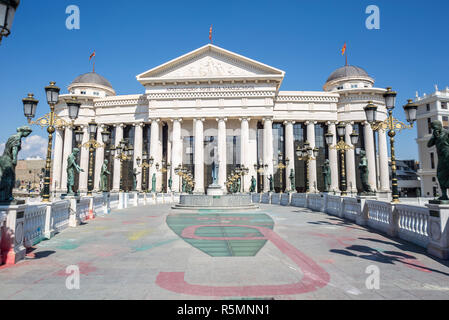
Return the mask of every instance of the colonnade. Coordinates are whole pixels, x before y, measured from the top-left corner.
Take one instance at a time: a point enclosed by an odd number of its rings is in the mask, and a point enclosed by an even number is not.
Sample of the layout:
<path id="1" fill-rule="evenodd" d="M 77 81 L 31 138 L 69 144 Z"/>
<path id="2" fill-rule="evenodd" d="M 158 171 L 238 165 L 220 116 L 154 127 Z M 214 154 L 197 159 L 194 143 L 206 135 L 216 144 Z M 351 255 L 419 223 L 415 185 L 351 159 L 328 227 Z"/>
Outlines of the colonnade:
<path id="1" fill-rule="evenodd" d="M 189 121 L 193 121 L 194 149 L 194 170 L 195 192 L 204 193 L 208 187 L 204 185 L 204 118 L 185 119 L 179 118 L 166 119 L 170 125 L 167 158 L 171 164 L 170 171 L 166 176 L 172 178 L 172 190 L 178 192 L 180 188 L 180 178 L 174 173 L 174 169 L 183 163 L 183 146 L 182 125 Z M 269 192 L 269 183 L 268 178 L 275 173 L 275 166 L 273 162 L 273 118 L 252 119 L 243 116 L 240 120 L 240 164 L 249 169 L 249 174 L 245 176 L 243 181 L 244 191 L 249 191 L 251 176 L 258 176 L 253 164 L 258 163 L 257 154 L 257 141 L 255 136 L 251 134 L 252 129 L 257 129 L 257 122 L 263 120 L 263 164 L 266 168 L 264 174 L 264 191 Z M 388 192 L 390 188 L 389 183 L 389 170 L 386 135 L 384 131 L 379 131 L 378 141 L 379 163 L 379 186 L 377 186 L 376 167 L 376 155 L 372 129 L 369 124 L 364 123 L 364 143 L 369 169 L 369 183 L 374 191 Z M 56 129 L 52 181 L 52 191 L 66 192 L 67 176 L 67 158 L 73 150 L 73 131 L 71 127 Z M 217 123 L 218 177 L 218 183 L 223 186 L 227 178 L 227 149 L 226 134 L 228 118 L 224 117 L 215 118 Z M 283 173 L 287 191 L 291 188 L 289 176 L 291 169 L 295 170 L 295 161 L 294 136 L 293 127 L 298 121 L 288 120 L 283 122 L 285 130 L 285 155 L 290 161 Z M 155 163 L 162 164 L 162 142 L 161 119 L 151 119 L 151 129 L 149 157 L 153 158 Z M 355 150 L 347 150 L 346 155 L 346 169 L 348 192 L 357 192 Z M 145 123 L 133 123 L 135 127 L 133 167 L 139 172 L 143 171 L 135 159 L 142 159 L 143 147 L 143 128 Z M 89 150 L 80 146 L 80 165 L 84 172 L 79 173 L 79 189 L 81 193 L 87 192 Z M 331 179 L 332 183 L 330 189 L 339 192 L 339 171 L 337 150 L 329 148 L 328 153 L 331 169 Z M 115 140 L 110 142 L 116 146 L 123 138 L 125 124 L 100 124 L 97 133 L 97 141 L 103 144 L 101 132 L 108 126 L 115 126 Z M 94 190 L 99 190 L 100 184 L 100 173 L 105 154 L 103 148 L 97 148 L 95 160 Z M 121 164 L 119 159 L 114 159 L 112 174 L 112 191 L 119 191 L 121 178 L 120 173 Z M 317 180 L 317 167 L 316 160 L 311 160 L 309 165 L 308 178 L 311 192 L 316 192 Z M 315 148 L 315 121 L 304 121 L 310 147 Z M 157 191 L 162 187 L 162 172 L 153 165 L 149 170 L 146 181 L 151 181 L 151 177 L 156 173 Z M 327 120 L 328 129 L 333 135 L 333 144 L 337 144 L 336 122 Z M 351 145 L 350 135 L 354 126 L 349 121 L 346 125 L 345 143 Z M 83 125 L 83 143 L 89 140 L 87 125 Z M 142 190 L 142 174 L 138 174 L 137 179 L 137 191 Z"/>

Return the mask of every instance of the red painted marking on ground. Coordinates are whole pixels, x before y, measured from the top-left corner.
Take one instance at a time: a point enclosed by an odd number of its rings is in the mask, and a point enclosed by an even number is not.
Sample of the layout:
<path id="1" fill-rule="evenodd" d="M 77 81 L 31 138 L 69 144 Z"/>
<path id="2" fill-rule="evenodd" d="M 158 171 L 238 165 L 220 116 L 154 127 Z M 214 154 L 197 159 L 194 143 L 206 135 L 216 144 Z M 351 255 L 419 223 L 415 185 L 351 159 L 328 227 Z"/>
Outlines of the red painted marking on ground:
<path id="1" fill-rule="evenodd" d="M 76 264 L 75 265 L 79 267 L 80 274 L 87 275 L 96 271 L 97 271 L 97 268 L 91 265 L 91 263 L 87 262 L 80 262 Z M 67 276 L 66 269 L 64 269 L 55 273 L 56 276 Z"/>
<path id="2" fill-rule="evenodd" d="M 357 240 L 358 239 L 349 237 L 341 236 L 336 236 L 328 234 L 325 234 L 313 232 L 307 232 L 311 235 L 323 238 L 328 239 L 328 245 L 333 248 L 336 247 L 345 247 L 351 244 L 345 243 L 348 242 L 352 242 Z"/>
<path id="3" fill-rule="evenodd" d="M 335 262 L 335 260 L 331 259 L 324 259 L 326 260 L 321 260 L 320 263 L 327 264 L 334 264 Z"/>
<path id="4" fill-rule="evenodd" d="M 220 238 L 210 237 L 200 237 L 195 235 L 195 229 L 206 226 L 202 225 L 200 226 L 190 226 L 183 230 L 182 237 L 194 239 L 211 240 L 252 240 L 257 239 L 270 240 L 279 250 L 290 258 L 302 271 L 304 275 L 300 282 L 291 284 L 279 285 L 227 286 L 213 286 L 190 284 L 184 280 L 185 272 L 160 272 L 157 277 L 156 282 L 162 288 L 175 292 L 185 294 L 205 296 L 257 296 L 280 295 L 287 295 L 300 294 L 314 291 L 327 285 L 330 279 L 330 275 L 322 268 L 310 258 L 289 243 L 283 239 L 272 230 L 264 227 L 244 225 L 211 225 L 218 227 L 239 227 L 252 228 L 258 230 L 264 237 L 251 237 L 247 238 L 235 237 L 224 237 Z"/>
<path id="5" fill-rule="evenodd" d="M 417 270 L 422 272 L 431 273 L 433 272 L 427 268 L 425 265 L 418 261 L 414 259 L 403 258 L 399 258 L 400 261 L 404 263 L 406 267 Z"/>
<path id="6" fill-rule="evenodd" d="M 128 221 L 123 221 L 122 224 L 132 224 L 145 223 L 145 221 L 137 220 L 130 220 Z"/>

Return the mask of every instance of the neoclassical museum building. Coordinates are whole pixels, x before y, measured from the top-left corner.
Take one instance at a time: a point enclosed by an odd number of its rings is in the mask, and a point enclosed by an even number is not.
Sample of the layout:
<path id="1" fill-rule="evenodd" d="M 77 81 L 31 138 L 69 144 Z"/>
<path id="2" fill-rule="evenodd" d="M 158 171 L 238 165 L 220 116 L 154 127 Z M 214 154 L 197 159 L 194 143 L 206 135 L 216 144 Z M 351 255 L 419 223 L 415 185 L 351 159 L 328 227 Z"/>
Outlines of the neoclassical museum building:
<path id="1" fill-rule="evenodd" d="M 359 141 L 353 150 L 346 151 L 345 163 L 348 194 L 362 189 L 358 167 L 361 149 L 366 150 L 371 188 L 387 198 L 390 192 L 390 182 L 386 134 L 383 130 L 375 134 L 366 120 L 364 108 L 371 100 L 378 106 L 378 120 L 386 119 L 384 88 L 374 88 L 374 79 L 362 68 L 348 65 L 335 70 L 324 84 L 323 91 L 280 91 L 285 72 L 208 43 L 200 48 L 136 76 L 143 87 L 142 93 L 130 95 L 117 95 L 110 82 L 95 72 L 80 75 L 68 87 L 68 93 L 60 96 L 60 102 L 56 107 L 56 114 L 71 124 L 65 99 L 75 97 L 82 102 L 78 117 L 72 126 L 59 128 L 55 134 L 52 190 L 64 193 L 67 187 L 67 159 L 76 145 L 74 130 L 83 130 L 83 144 L 89 140 L 88 123 L 93 120 L 98 124 L 97 141 L 102 144 L 102 130 L 110 131 L 110 143 L 95 149 L 93 163 L 90 168 L 94 173 L 94 190 L 99 190 L 101 169 L 104 159 L 109 159 L 110 191 L 129 190 L 133 188 L 133 169 L 137 171 L 136 190 L 149 190 L 155 173 L 157 192 L 167 192 L 169 178 L 172 182 L 172 191 L 179 192 L 182 184 L 174 169 L 181 165 L 192 173 L 195 184 L 194 192 L 203 193 L 212 182 L 212 164 L 215 158 L 218 163 L 218 183 L 224 187 L 229 175 L 236 167 L 247 167 L 249 171 L 242 184 L 245 192 L 249 191 L 252 175 L 258 180 L 257 192 L 269 191 L 268 177 L 273 174 L 276 191 L 291 189 L 290 175 L 293 169 L 295 177 L 295 187 L 298 192 L 306 192 L 306 178 L 312 192 L 324 191 L 322 167 L 326 158 L 330 160 L 331 174 L 331 192 L 339 193 L 341 178 L 341 158 L 336 150 L 326 144 L 325 133 L 333 133 L 334 145 L 338 140 L 336 126 L 342 122 L 346 125 L 345 141 L 351 146 L 350 135 L 353 131 L 359 133 Z M 79 165 L 85 170 L 77 175 L 75 189 L 82 193 L 88 190 L 89 150 L 79 146 Z M 296 149 L 303 146 L 306 141 L 314 148 L 319 148 L 317 159 L 309 162 L 309 170 L 305 170 L 305 162 L 296 156 Z M 129 160 L 120 161 L 108 149 L 117 145 L 124 139 L 135 152 Z M 154 159 L 150 168 L 141 168 L 143 156 Z M 285 169 L 279 170 L 279 163 L 287 165 Z"/>

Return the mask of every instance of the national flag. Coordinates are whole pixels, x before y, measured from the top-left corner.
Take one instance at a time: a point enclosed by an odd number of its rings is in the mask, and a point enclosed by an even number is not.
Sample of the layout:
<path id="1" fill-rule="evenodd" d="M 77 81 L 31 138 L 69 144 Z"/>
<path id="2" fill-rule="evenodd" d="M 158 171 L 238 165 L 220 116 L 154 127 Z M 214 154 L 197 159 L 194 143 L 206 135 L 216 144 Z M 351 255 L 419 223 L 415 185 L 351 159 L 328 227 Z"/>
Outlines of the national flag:
<path id="1" fill-rule="evenodd" d="M 342 55 L 344 55 L 346 51 L 346 46 L 347 48 L 346 44 L 347 43 L 345 43 L 342 49 Z"/>
<path id="2" fill-rule="evenodd" d="M 211 25 L 209 33 L 209 39 L 212 43 L 212 25 Z"/>
<path id="3" fill-rule="evenodd" d="M 95 58 L 95 50 L 90 56 L 89 60 L 91 60 L 94 56 Z"/>

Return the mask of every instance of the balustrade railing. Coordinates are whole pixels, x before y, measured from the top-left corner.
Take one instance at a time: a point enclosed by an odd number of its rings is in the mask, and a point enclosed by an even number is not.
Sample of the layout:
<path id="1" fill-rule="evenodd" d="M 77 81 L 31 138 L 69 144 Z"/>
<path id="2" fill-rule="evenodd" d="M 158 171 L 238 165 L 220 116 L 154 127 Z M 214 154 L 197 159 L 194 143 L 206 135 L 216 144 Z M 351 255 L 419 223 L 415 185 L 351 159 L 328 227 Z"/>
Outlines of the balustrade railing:
<path id="1" fill-rule="evenodd" d="M 346 218 L 353 221 L 356 221 L 357 217 L 360 216 L 361 212 L 361 204 L 359 203 L 358 202 L 356 198 L 344 197 L 343 200 L 342 215 Z"/>
<path id="2" fill-rule="evenodd" d="M 27 248 L 31 247 L 39 242 L 44 239 L 45 223 L 46 221 L 47 205 L 31 205 L 26 207 L 24 214 L 25 219 L 24 222 L 24 246 Z"/>
<path id="3" fill-rule="evenodd" d="M 70 206 L 70 202 L 68 201 L 58 201 L 51 204 L 51 214 L 53 222 L 52 223 L 53 230 L 56 232 L 60 232 L 65 229 L 69 226 Z"/>
<path id="4" fill-rule="evenodd" d="M 398 204 L 399 205 L 395 205 L 395 213 L 397 217 L 398 234 L 399 238 L 416 244 L 423 247 L 426 247 L 429 241 L 429 235 L 428 231 L 429 223 L 429 211 L 427 208 L 415 206 Z"/>

